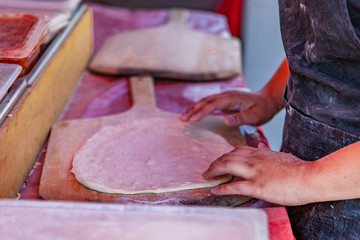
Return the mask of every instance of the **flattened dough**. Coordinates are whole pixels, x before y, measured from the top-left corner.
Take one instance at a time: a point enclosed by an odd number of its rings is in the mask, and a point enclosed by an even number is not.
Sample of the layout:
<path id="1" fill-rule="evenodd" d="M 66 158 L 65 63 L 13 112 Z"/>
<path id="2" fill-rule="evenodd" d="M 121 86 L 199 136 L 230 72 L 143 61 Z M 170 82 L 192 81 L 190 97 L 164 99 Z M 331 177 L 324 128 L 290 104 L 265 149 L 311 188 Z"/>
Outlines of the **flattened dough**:
<path id="1" fill-rule="evenodd" d="M 231 180 L 230 175 L 211 180 L 204 180 L 201 175 L 217 157 L 234 149 L 224 138 L 207 130 L 196 128 L 187 123 L 159 118 L 153 118 L 144 120 L 138 120 L 128 124 L 113 126 L 105 126 L 90 138 L 75 154 L 73 160 L 73 166 L 71 171 L 79 182 L 89 188 L 98 191 L 108 193 L 133 194 L 146 193 L 160 193 L 202 188 L 212 187 Z"/>

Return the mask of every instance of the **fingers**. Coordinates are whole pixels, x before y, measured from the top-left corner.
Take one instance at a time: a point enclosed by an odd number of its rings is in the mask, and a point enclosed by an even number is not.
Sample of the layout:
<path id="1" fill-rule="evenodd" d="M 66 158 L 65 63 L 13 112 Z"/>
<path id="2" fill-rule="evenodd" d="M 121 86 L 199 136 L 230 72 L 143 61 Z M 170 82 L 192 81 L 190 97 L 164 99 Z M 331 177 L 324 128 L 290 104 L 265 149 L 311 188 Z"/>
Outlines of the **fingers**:
<path id="1" fill-rule="evenodd" d="M 225 154 L 213 162 L 207 170 L 203 174 L 204 179 L 209 179 L 213 178 L 217 176 L 228 174 L 235 176 L 241 177 L 247 179 L 251 178 L 254 174 L 252 167 L 251 161 L 246 156 L 247 153 L 240 153 L 235 151 L 227 154 Z"/>
<path id="2" fill-rule="evenodd" d="M 180 116 L 180 120 L 185 122 L 188 121 L 192 122 L 196 122 L 200 120 L 217 109 L 217 108 L 216 104 L 213 103 L 205 99 L 204 99 L 193 106 L 183 114 Z"/>
<path id="3" fill-rule="evenodd" d="M 226 111 L 239 111 L 239 93 L 227 92 L 222 93 L 214 95 L 204 98 L 194 105 L 188 110 L 183 114 L 181 115 L 180 120 L 183 121 L 188 121 L 195 122 L 200 120 L 207 115 L 217 110 Z"/>
<path id="4" fill-rule="evenodd" d="M 227 154 L 237 153 L 246 155 L 244 154 L 253 154 L 260 151 L 259 150 L 259 149 L 251 147 L 245 146 L 243 147 L 239 147 L 234 149 L 230 152 Z"/>
<path id="5" fill-rule="evenodd" d="M 262 142 L 261 141 L 258 145 L 258 148 L 261 149 L 269 149 L 269 147 L 265 144 Z"/>
<path id="6" fill-rule="evenodd" d="M 223 155 L 214 161 L 210 166 L 203 174 L 204 179 L 210 179 L 221 175 L 228 174 L 246 179 L 251 179 L 255 174 L 256 170 L 254 164 L 259 161 L 259 156 L 261 156 L 263 151 L 268 151 L 268 149 L 260 149 L 249 147 L 239 147 L 230 152 Z"/>
<path id="7" fill-rule="evenodd" d="M 232 182 L 230 183 L 217 186 L 211 189 L 211 192 L 216 195 L 242 195 L 254 197 L 258 197 L 258 190 L 254 183 L 249 181 L 238 181 L 236 182 Z"/>
<path id="8" fill-rule="evenodd" d="M 245 120 L 242 112 L 239 112 L 239 113 L 232 115 L 231 115 L 224 117 L 224 123 L 229 126 L 238 126 L 243 125 L 245 121 L 243 120 Z"/>
<path id="9" fill-rule="evenodd" d="M 229 175 L 241 177 L 246 179 L 251 178 L 252 175 L 248 164 L 244 162 L 231 160 L 232 159 L 225 159 L 221 161 L 216 161 L 212 163 L 208 170 L 206 170 L 203 174 L 203 178 L 207 180 L 207 179 L 211 179 L 216 177 L 219 176 L 229 174 Z"/>

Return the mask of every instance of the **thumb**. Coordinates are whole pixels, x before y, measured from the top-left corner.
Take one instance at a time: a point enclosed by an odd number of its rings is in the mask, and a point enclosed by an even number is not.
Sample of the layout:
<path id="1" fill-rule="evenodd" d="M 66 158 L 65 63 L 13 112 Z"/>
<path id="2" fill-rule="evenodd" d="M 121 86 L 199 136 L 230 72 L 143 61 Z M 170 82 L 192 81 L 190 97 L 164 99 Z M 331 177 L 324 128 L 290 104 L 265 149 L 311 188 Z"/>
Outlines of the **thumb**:
<path id="1" fill-rule="evenodd" d="M 269 149 L 269 147 L 265 144 L 262 142 L 260 142 L 257 147 L 261 149 Z"/>
<path id="2" fill-rule="evenodd" d="M 236 113 L 238 114 L 229 115 L 224 117 L 224 123 L 229 126 L 239 126 L 244 124 L 244 118 L 242 113 Z"/>

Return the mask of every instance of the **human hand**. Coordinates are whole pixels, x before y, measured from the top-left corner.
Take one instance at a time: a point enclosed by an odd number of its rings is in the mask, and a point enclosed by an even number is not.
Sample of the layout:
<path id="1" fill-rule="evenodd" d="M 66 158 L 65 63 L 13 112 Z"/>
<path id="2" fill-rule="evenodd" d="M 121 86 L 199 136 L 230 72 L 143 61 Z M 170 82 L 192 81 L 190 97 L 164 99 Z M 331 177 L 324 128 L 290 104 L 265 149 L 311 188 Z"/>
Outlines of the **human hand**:
<path id="1" fill-rule="evenodd" d="M 223 93 L 212 95 L 201 100 L 181 115 L 180 120 L 185 121 L 196 122 L 215 111 L 218 110 L 228 114 L 224 119 L 225 124 L 232 126 L 237 126 L 245 124 L 254 126 L 258 126 L 263 124 L 270 120 L 275 115 L 278 110 L 272 100 L 267 96 L 261 92 L 228 91 Z"/>
<path id="2" fill-rule="evenodd" d="M 213 194 L 220 195 L 227 195 L 234 194 L 245 195 L 275 203 L 285 205 L 299 205 L 308 203 L 308 194 L 304 191 L 306 184 L 306 176 L 305 172 L 308 162 L 302 160 L 289 153 L 271 151 L 265 147 L 260 146 L 260 148 L 242 147 L 235 149 L 231 152 L 223 155 L 212 163 L 208 170 L 203 173 L 204 179 L 209 179 L 226 174 L 243 178 L 244 180 L 233 182 L 215 187 L 211 190 Z"/>

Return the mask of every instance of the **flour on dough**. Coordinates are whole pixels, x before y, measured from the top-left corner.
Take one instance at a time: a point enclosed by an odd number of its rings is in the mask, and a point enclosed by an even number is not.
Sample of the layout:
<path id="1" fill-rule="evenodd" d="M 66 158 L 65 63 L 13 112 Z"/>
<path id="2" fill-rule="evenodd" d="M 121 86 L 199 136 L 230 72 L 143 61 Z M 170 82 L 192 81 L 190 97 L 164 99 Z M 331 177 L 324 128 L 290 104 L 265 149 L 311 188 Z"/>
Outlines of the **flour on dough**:
<path id="1" fill-rule="evenodd" d="M 231 180 L 230 175 L 210 180 L 204 180 L 201 173 L 206 170 L 214 160 L 223 154 L 234 149 L 224 138 L 207 130 L 194 127 L 189 124 L 171 119 L 154 118 L 144 120 L 137 120 L 131 123 L 113 126 L 105 126 L 90 138 L 86 142 L 75 154 L 71 171 L 79 182 L 89 188 L 98 191 L 108 193 L 133 194 L 146 193 L 160 193 L 212 187 Z"/>

